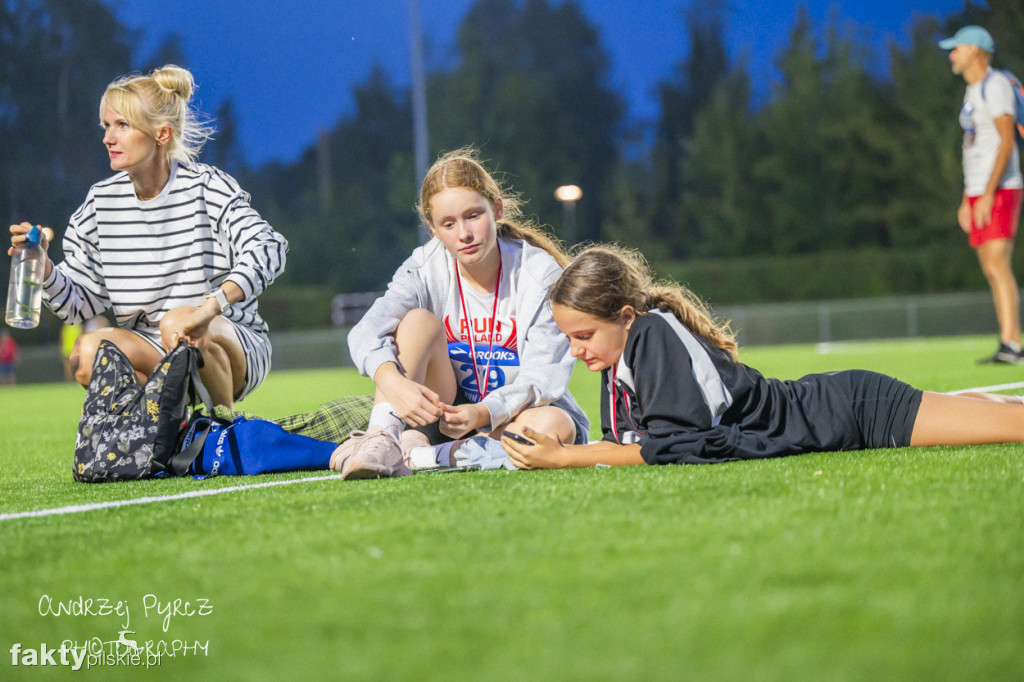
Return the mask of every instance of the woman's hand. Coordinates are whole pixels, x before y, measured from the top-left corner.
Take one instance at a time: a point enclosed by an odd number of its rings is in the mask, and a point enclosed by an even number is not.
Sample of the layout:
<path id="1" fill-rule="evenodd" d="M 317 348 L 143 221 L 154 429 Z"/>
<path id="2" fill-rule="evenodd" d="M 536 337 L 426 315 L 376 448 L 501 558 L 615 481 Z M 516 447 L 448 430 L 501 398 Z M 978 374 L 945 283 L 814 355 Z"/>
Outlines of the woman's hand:
<path id="1" fill-rule="evenodd" d="M 184 339 L 194 346 L 201 340 L 206 333 L 210 323 L 220 313 L 215 301 L 209 300 L 200 306 L 181 306 L 170 311 L 161 322 L 160 328 L 162 345 L 166 351 L 170 351 L 177 346 L 180 340 Z"/>
<path id="2" fill-rule="evenodd" d="M 457 439 L 481 427 L 489 427 L 491 420 L 489 410 L 481 403 L 472 403 L 455 406 L 448 405 L 441 403 L 443 413 L 440 424 L 441 433 L 451 438 Z"/>
<path id="3" fill-rule="evenodd" d="M 414 427 L 424 426 L 436 422 L 442 415 L 440 397 L 432 390 L 402 375 L 394 363 L 384 363 L 378 370 L 374 377 L 375 382 L 387 401 L 393 407 L 395 415 L 409 426 Z"/>
<path id="4" fill-rule="evenodd" d="M 533 441 L 535 445 L 527 445 L 513 440 L 504 433 L 500 442 L 514 464 L 521 469 L 541 469 L 562 468 L 569 465 L 564 447 L 556 437 L 537 432 L 527 427 L 522 428 L 522 435 Z"/>
<path id="5" fill-rule="evenodd" d="M 23 222 L 18 224 L 10 226 L 11 240 L 12 245 L 8 251 L 8 256 L 13 256 L 14 248 L 27 240 L 27 233 L 34 227 L 31 223 Z M 54 233 L 51 228 L 40 226 L 41 238 L 40 244 L 45 252 L 48 250 L 49 243 L 54 239 Z M 44 276 L 49 278 L 52 268 L 52 263 L 47 256 L 47 259 Z"/>
<path id="6" fill-rule="evenodd" d="M 988 225 L 991 221 L 994 204 L 994 196 L 989 194 L 984 194 L 976 199 L 973 209 L 973 215 L 974 223 L 978 228 L 982 228 Z"/>
<path id="7" fill-rule="evenodd" d="M 35 226 L 27 222 L 9 226 L 12 235 L 11 242 L 13 246 L 9 248 L 8 255 L 13 255 L 13 250 L 14 246 L 21 244 L 27 239 L 26 235 Z M 54 236 L 52 228 L 40 226 L 41 236 L 41 246 L 45 252 Z"/>

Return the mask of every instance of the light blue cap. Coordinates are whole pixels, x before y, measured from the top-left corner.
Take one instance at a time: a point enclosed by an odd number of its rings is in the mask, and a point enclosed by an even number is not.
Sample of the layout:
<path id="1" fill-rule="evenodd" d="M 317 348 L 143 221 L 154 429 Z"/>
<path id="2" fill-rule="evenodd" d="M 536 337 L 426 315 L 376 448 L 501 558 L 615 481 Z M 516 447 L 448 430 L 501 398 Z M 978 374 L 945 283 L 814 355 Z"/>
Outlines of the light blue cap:
<path id="1" fill-rule="evenodd" d="M 950 50 L 961 44 L 970 45 L 974 45 L 987 52 L 994 53 L 995 49 L 995 43 L 990 33 L 985 29 L 976 25 L 969 25 L 958 30 L 955 35 L 950 38 L 942 40 L 938 44 L 942 49 Z"/>
<path id="2" fill-rule="evenodd" d="M 32 242 L 37 244 L 41 243 L 41 233 L 40 226 L 36 225 L 31 228 L 31 230 L 26 234 L 27 241 Z"/>

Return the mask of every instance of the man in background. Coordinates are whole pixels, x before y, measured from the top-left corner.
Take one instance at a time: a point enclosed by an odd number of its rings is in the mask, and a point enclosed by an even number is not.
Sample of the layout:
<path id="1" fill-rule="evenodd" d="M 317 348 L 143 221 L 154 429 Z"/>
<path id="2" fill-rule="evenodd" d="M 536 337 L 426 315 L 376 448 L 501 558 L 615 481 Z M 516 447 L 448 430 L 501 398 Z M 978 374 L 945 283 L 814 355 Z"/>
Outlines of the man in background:
<path id="1" fill-rule="evenodd" d="M 1012 271 L 1012 252 L 1024 191 L 1015 136 L 1016 102 L 1011 83 L 1004 74 L 991 68 L 990 63 L 995 47 L 993 37 L 981 26 L 965 26 L 952 37 L 938 42 L 941 48 L 948 50 L 953 73 L 963 77 L 967 86 L 960 114 L 960 124 L 964 130 L 963 147 L 964 194 L 958 211 L 958 221 L 976 252 L 983 272 L 991 288 L 1000 331 L 1000 345 L 995 354 L 982 362 L 1024 364 L 1024 355 L 1021 351 L 1021 330 L 1018 286 Z"/>

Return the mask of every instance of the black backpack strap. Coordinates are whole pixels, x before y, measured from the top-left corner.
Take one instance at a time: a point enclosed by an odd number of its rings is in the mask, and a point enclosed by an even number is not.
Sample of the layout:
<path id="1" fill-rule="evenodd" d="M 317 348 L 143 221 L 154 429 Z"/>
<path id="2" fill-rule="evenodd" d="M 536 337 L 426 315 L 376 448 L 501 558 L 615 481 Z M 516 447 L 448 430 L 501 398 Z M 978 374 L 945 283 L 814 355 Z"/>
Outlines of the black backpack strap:
<path id="1" fill-rule="evenodd" d="M 167 471 L 176 476 L 183 476 L 189 474 L 193 463 L 198 456 L 202 453 L 205 442 L 210 432 L 210 427 L 212 420 L 200 429 L 200 425 L 196 424 L 192 440 L 188 447 L 172 456 L 167 463 Z"/>
<path id="2" fill-rule="evenodd" d="M 175 364 L 185 371 L 168 375 L 168 382 L 164 385 L 163 392 L 171 391 L 175 398 L 168 402 L 166 412 L 162 406 L 160 417 L 164 430 L 173 431 L 174 443 L 170 442 L 169 438 L 159 438 L 152 462 L 153 472 L 164 472 L 174 475 L 183 475 L 188 473 L 188 468 L 201 452 L 207 429 L 200 430 L 197 426 L 192 446 L 184 452 L 179 452 L 176 445 L 185 432 L 191 427 L 193 421 L 190 417 L 184 428 L 180 426 L 182 417 L 177 410 L 184 408 L 186 418 L 190 408 L 194 408 L 200 399 L 205 405 L 206 411 L 213 419 L 213 402 L 208 391 L 202 382 L 198 371 L 205 364 L 200 350 L 183 339 L 167 358 L 175 354 L 187 362 Z M 173 394 L 173 387 L 179 379 L 185 394 Z"/>

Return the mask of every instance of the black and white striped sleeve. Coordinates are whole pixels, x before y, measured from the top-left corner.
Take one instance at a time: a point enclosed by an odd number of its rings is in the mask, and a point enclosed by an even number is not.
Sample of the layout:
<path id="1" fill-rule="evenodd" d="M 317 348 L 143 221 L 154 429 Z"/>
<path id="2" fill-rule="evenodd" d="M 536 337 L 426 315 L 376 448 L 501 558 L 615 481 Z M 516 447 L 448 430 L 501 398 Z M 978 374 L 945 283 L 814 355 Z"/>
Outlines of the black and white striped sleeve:
<path id="1" fill-rule="evenodd" d="M 103 264 L 98 245 L 98 234 L 94 198 L 91 192 L 86 201 L 72 216 L 62 242 L 65 260 L 53 266 L 50 275 L 44 283 L 45 297 L 54 313 L 68 324 L 75 324 L 91 318 L 107 310 L 111 304 L 103 273 Z"/>
<path id="2" fill-rule="evenodd" d="M 220 234 L 227 235 L 230 245 L 232 267 L 226 279 L 238 285 L 245 294 L 244 300 L 250 300 L 264 291 L 284 270 L 289 245 L 285 237 L 276 231 L 251 207 L 249 195 L 239 190 L 229 197 L 219 218 L 216 228 Z"/>

